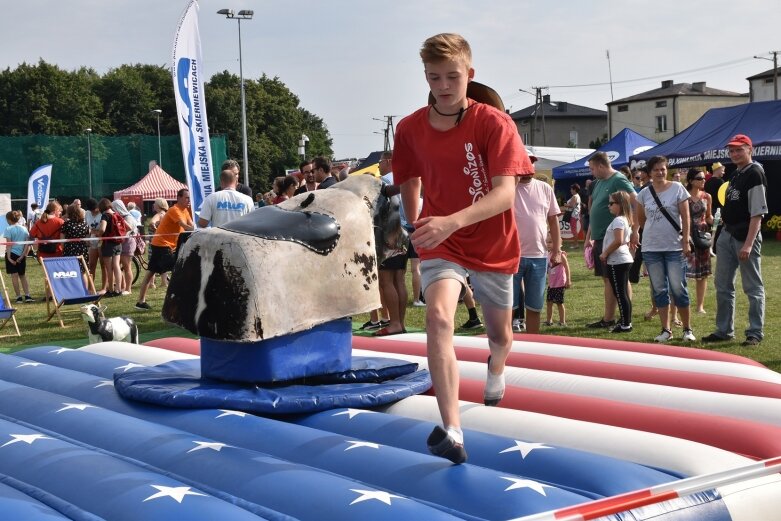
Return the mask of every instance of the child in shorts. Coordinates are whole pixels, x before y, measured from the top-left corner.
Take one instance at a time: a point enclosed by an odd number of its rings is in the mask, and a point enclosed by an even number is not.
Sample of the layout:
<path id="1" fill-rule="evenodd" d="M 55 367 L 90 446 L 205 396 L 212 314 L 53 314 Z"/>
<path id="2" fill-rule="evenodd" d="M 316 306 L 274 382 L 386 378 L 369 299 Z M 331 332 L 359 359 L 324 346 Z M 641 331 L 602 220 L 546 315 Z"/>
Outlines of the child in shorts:
<path id="1" fill-rule="evenodd" d="M 29 302 L 34 302 L 34 300 L 30 295 L 29 286 L 26 274 L 26 259 L 31 247 L 31 244 L 17 244 L 22 242 L 29 241 L 29 232 L 25 227 L 19 224 L 22 217 L 21 212 L 17 211 L 9 211 L 6 216 L 8 226 L 4 232 L 4 238 L 10 242 L 17 243 L 6 247 L 5 261 L 6 273 L 11 275 L 12 283 L 16 296 L 16 303 Z M 24 296 L 20 293 L 23 288 Z"/>

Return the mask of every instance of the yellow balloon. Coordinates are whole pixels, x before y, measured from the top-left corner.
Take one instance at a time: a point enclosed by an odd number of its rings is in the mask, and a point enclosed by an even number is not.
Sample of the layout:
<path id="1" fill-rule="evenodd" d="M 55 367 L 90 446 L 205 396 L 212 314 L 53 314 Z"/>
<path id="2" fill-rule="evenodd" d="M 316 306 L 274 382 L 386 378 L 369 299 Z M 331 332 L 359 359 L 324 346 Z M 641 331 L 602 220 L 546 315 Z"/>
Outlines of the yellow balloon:
<path id="1" fill-rule="evenodd" d="M 725 205 L 726 193 L 729 183 L 730 182 L 724 182 L 720 187 L 717 194 L 718 200 L 723 207 Z"/>

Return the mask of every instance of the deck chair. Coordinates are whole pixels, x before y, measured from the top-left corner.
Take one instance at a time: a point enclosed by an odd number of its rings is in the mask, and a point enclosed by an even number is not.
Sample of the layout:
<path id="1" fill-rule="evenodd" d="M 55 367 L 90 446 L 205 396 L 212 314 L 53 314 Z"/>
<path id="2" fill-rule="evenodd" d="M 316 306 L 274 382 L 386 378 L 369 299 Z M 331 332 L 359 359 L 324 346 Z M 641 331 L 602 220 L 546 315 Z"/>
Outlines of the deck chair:
<path id="1" fill-rule="evenodd" d="M 45 257 L 40 259 L 43 267 L 46 285 L 53 299 L 47 301 L 47 321 L 51 320 L 56 313 L 61 327 L 65 327 L 62 317 L 61 309 L 65 306 L 80 305 L 90 302 L 98 302 L 102 296 L 96 293 L 93 281 L 87 269 L 86 263 L 82 257 Z M 87 275 L 87 286 L 83 280 L 81 270 L 82 265 Z"/>
<path id="2" fill-rule="evenodd" d="M 2 295 L 0 295 L 0 332 L 11 322 L 16 332 L 15 335 L 13 333 L 0 335 L 0 338 L 4 338 L 14 336 L 21 336 L 15 316 L 17 310 L 11 306 L 11 300 L 10 300 L 5 282 L 4 276 L 0 274 L 0 283 L 2 283 Z"/>

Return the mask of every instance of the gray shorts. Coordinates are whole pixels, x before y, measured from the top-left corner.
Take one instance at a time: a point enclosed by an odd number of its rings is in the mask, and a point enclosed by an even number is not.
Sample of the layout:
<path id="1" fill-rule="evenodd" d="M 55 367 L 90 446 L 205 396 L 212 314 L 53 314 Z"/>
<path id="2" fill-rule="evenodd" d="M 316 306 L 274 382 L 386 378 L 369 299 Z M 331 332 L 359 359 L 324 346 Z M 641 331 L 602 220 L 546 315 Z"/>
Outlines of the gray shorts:
<path id="1" fill-rule="evenodd" d="M 421 260 L 421 284 L 424 294 L 427 287 L 432 283 L 442 279 L 453 279 L 458 281 L 466 287 L 466 277 L 469 276 L 473 288 L 475 299 L 482 304 L 488 304 L 498 308 L 511 309 L 513 304 L 512 293 L 512 275 L 508 274 L 492 272 L 482 272 L 469 270 L 455 263 L 441 259 Z"/>

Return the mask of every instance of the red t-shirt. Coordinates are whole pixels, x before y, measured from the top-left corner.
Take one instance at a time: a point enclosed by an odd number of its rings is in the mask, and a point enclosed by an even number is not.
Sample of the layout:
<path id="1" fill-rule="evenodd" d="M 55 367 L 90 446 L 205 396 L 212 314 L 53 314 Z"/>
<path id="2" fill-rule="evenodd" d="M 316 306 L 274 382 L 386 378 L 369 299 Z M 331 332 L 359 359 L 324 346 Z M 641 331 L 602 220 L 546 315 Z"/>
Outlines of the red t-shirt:
<path id="1" fill-rule="evenodd" d="M 422 108 L 399 122 L 394 139 L 393 167 L 394 181 L 398 184 L 419 176 L 423 186 L 423 203 L 421 217 L 450 215 L 473 204 L 486 195 L 491 187 L 491 176 L 514 176 L 535 172 L 514 123 L 508 115 L 486 104 L 477 103 L 469 108 L 459 125 L 446 131 L 433 129 L 428 120 L 429 107 Z M 519 239 L 511 208 L 493 217 L 458 230 L 434 249 L 418 251 L 421 259 L 445 259 L 468 269 L 512 274 L 517 271 L 520 255 Z"/>
<path id="2" fill-rule="evenodd" d="M 64 222 L 60 217 L 49 215 L 47 221 L 44 223 L 42 219 L 39 218 L 35 223 L 30 231 L 31 237 L 39 239 L 60 239 L 61 229 Z M 63 255 L 63 243 L 56 243 L 56 251 L 52 253 L 45 253 L 38 250 L 38 257 L 55 257 Z"/>

